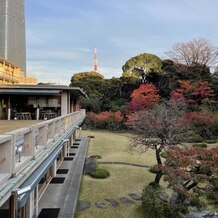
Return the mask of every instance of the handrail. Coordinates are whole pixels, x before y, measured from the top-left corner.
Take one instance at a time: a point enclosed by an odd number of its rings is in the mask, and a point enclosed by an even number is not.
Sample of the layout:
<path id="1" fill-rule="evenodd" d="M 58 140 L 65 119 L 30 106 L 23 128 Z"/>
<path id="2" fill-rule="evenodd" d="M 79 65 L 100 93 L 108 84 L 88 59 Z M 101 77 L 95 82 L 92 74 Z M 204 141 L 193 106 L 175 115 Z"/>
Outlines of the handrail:
<path id="1" fill-rule="evenodd" d="M 43 121 L 39 123 L 23 128 L 12 131 L 0 136 L 0 174 L 5 174 L 14 175 L 20 172 L 26 168 L 27 162 L 38 157 L 44 150 L 49 148 L 53 146 L 55 141 L 59 140 L 63 134 L 67 133 L 72 127 L 80 124 L 83 120 L 85 116 L 85 110 L 81 110 L 69 114 L 52 119 L 47 121 Z M 2 161 L 4 157 L 8 157 L 7 158 Z"/>

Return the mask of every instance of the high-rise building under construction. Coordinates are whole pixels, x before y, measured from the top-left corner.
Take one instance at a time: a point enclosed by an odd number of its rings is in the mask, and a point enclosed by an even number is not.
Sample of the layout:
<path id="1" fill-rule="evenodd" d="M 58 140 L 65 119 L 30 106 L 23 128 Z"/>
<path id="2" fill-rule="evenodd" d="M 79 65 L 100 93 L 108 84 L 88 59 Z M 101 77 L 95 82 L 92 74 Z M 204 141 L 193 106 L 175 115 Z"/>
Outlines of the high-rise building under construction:
<path id="1" fill-rule="evenodd" d="M 25 30 L 25 19 L 24 0 L 0 0 L 0 58 L 6 59 L 7 60 L 20 67 L 21 71 L 25 76 L 26 74 L 26 53 Z"/>

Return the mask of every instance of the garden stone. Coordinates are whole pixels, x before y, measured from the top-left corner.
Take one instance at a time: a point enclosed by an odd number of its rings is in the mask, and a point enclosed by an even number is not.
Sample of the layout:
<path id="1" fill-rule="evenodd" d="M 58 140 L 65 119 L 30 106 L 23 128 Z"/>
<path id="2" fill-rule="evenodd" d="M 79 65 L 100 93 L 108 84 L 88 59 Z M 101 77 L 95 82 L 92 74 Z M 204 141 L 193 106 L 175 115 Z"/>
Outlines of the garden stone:
<path id="1" fill-rule="evenodd" d="M 186 218 L 218 218 L 218 214 L 217 216 L 214 212 L 212 216 L 212 214 L 210 211 L 206 210 L 202 210 L 200 211 L 192 212 L 187 215 Z M 210 213 L 211 215 L 209 215 Z"/>
<path id="2" fill-rule="evenodd" d="M 103 208 L 104 209 L 108 207 L 108 205 L 106 203 L 102 202 L 95 202 L 95 206 L 98 208 Z"/>
<path id="3" fill-rule="evenodd" d="M 97 163 L 95 158 L 86 158 L 84 165 L 83 173 L 86 174 L 90 174 L 96 170 Z"/>
<path id="4" fill-rule="evenodd" d="M 170 204 L 171 206 L 175 206 L 177 201 L 178 195 L 178 193 L 177 192 L 173 192 L 173 193 L 170 199 Z"/>
<path id="5" fill-rule="evenodd" d="M 160 192 L 158 195 L 159 199 L 165 202 L 168 202 L 169 196 L 169 195 L 164 192 Z"/>
<path id="6" fill-rule="evenodd" d="M 120 200 L 119 201 L 122 203 L 127 204 L 131 204 L 135 202 L 126 197 L 122 197 L 118 199 Z"/>
<path id="7" fill-rule="evenodd" d="M 83 201 L 78 201 L 77 206 L 77 211 L 82 211 L 86 209 L 90 208 L 90 203 L 88 201 L 82 200 Z"/>
<path id="8" fill-rule="evenodd" d="M 207 218 L 218 218 L 218 213 L 216 212 L 210 212 L 205 216 L 203 217 Z"/>
<path id="9" fill-rule="evenodd" d="M 191 203 L 192 202 L 188 199 L 185 199 L 183 203 L 183 205 L 190 205 Z"/>
<path id="10" fill-rule="evenodd" d="M 108 201 L 111 205 L 113 207 L 115 207 L 119 205 L 119 203 L 113 199 L 111 198 L 107 199 L 104 200 Z"/>
<path id="11" fill-rule="evenodd" d="M 129 196 L 134 200 L 138 200 L 136 201 L 141 200 L 141 196 L 138 195 L 134 193 L 130 193 Z"/>

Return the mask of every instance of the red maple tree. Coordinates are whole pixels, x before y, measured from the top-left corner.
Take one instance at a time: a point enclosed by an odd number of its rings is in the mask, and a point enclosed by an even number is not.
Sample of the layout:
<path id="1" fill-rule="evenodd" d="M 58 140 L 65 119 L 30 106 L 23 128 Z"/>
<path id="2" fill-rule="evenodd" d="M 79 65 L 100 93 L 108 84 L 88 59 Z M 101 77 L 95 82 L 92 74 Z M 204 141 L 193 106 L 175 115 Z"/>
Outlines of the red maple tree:
<path id="1" fill-rule="evenodd" d="M 131 95 L 131 100 L 128 104 L 127 102 L 127 108 L 134 111 L 146 109 L 151 107 L 155 105 L 160 99 L 157 88 L 152 84 L 141 84 L 139 88 L 134 90 Z"/>
<path id="2" fill-rule="evenodd" d="M 209 149 L 205 148 L 185 147 L 175 146 L 167 150 L 167 156 L 163 169 L 164 175 L 164 179 L 169 182 L 170 186 L 179 193 L 177 201 L 183 202 L 186 198 L 193 199 L 198 197 L 199 191 L 203 192 L 207 192 L 209 187 L 213 187 L 213 182 L 218 179 L 218 147 Z"/>
<path id="3" fill-rule="evenodd" d="M 152 108 L 145 110 L 136 111 L 127 116 L 127 120 L 126 125 L 135 133 L 133 136 L 133 140 L 129 147 L 130 150 L 138 150 L 142 152 L 146 151 L 149 148 L 155 150 L 155 156 L 157 165 L 154 167 L 158 168 L 157 173 L 155 177 L 153 185 L 156 189 L 159 185 L 160 181 L 163 174 L 161 169 L 163 164 L 160 154 L 165 148 L 176 144 L 182 142 L 186 140 L 186 136 L 185 134 L 189 129 L 189 124 L 184 116 L 184 111 L 174 105 L 169 104 L 167 103 L 157 104 Z"/>
<path id="4" fill-rule="evenodd" d="M 207 99 L 212 100 L 212 99 L 214 96 L 213 90 L 208 82 L 202 82 L 200 81 L 192 83 L 193 82 L 185 80 L 181 81 L 182 80 L 178 81 L 180 85 L 180 88 L 176 89 L 171 92 L 171 102 L 183 102 L 189 104 L 198 104 L 200 105 L 204 99 Z"/>

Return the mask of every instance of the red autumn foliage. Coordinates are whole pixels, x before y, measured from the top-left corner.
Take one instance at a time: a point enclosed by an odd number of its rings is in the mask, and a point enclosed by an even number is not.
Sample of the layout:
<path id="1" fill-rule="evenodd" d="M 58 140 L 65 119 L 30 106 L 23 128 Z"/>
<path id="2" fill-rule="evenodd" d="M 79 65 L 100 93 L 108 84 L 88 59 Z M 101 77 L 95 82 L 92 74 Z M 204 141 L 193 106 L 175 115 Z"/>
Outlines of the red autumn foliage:
<path id="1" fill-rule="evenodd" d="M 218 161 L 218 148 L 213 148 L 209 149 L 205 148 L 187 147 L 181 147 L 177 146 L 175 147 L 171 147 L 167 152 L 167 157 L 165 163 L 164 170 L 163 168 L 164 174 L 164 179 L 169 182 L 169 184 L 183 196 L 190 197 L 195 197 L 195 193 L 193 191 L 190 195 L 189 191 L 194 188 L 198 190 L 198 184 L 201 183 L 206 185 L 210 179 L 217 179 Z"/>
<path id="2" fill-rule="evenodd" d="M 156 88 L 153 84 L 141 84 L 139 88 L 134 90 L 131 95 L 131 100 L 128 104 L 127 102 L 127 107 L 128 109 L 136 111 L 136 110 L 140 110 L 152 107 L 153 106 L 160 100 L 160 97 Z"/>
<path id="3" fill-rule="evenodd" d="M 216 136 L 218 132 L 218 113 L 209 110 L 203 109 L 205 110 L 199 111 L 190 112 L 186 114 L 186 118 L 196 131 L 197 132 L 201 134 L 204 138 L 209 138 L 212 136 Z"/>
<path id="4" fill-rule="evenodd" d="M 92 113 L 94 112 L 89 113 L 88 118 L 89 121 L 94 128 L 103 128 L 110 129 L 114 130 L 119 128 L 122 125 L 123 121 L 123 117 L 121 112 L 120 111 L 114 112 L 108 111 L 103 112 L 98 114 Z"/>
<path id="5" fill-rule="evenodd" d="M 181 81 L 182 80 L 178 81 L 180 85 L 180 88 L 177 89 L 172 91 L 171 94 L 171 102 L 183 102 L 189 104 L 201 104 L 204 99 L 207 99 L 212 100 L 212 99 L 214 96 L 213 90 L 208 82 L 200 82 L 200 81 L 192 83 L 191 81 L 185 81 L 187 80 Z"/>

